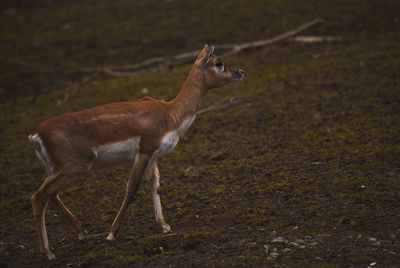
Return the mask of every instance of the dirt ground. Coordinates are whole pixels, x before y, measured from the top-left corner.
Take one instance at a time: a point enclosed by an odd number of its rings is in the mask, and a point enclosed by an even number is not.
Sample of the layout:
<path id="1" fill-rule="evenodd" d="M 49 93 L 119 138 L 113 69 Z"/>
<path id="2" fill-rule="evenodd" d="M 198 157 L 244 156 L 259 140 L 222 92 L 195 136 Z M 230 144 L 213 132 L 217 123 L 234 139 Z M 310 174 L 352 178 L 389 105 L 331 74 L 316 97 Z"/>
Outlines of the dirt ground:
<path id="1" fill-rule="evenodd" d="M 0 219 L 0 267 L 238 267 L 400 267 L 400 28 L 400 1 L 189 1 L 82 1 L 18 1 L 0 2 L 0 178 L 1 182 Z M 205 44 L 240 43 L 273 37 L 319 16 L 325 21 L 298 35 L 340 37 L 339 41 L 306 43 L 288 39 L 263 48 L 247 50 L 225 58 L 226 62 L 246 70 L 245 80 L 208 92 L 202 107 L 233 96 L 245 96 L 239 104 L 199 115 L 175 149 L 158 161 L 162 180 L 160 192 L 165 217 L 174 232 L 163 235 L 154 218 L 149 181 L 143 181 L 136 199 L 131 206 L 114 243 L 105 239 L 122 201 L 129 172 L 129 165 L 78 178 L 65 187 L 60 196 L 88 232 L 87 239 L 80 241 L 51 205 L 47 210 L 46 223 L 50 246 L 57 259 L 50 262 L 40 253 L 33 221 L 30 197 L 42 183 L 45 173 L 27 138 L 40 122 L 57 115 L 115 101 L 132 100 L 147 95 L 168 101 L 177 94 L 192 65 L 184 65 L 157 72 L 146 72 L 125 77 L 114 77 L 99 73 L 81 73 L 80 68 L 133 64 L 152 57 L 165 56 L 201 48 Z"/>

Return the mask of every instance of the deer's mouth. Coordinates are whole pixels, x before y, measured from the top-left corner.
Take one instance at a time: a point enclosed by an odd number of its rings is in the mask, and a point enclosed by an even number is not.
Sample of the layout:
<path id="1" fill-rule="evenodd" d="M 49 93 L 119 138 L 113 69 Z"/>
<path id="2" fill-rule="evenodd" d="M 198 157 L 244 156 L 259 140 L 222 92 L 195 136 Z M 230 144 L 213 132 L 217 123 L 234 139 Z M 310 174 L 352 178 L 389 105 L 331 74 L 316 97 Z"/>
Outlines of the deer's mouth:
<path id="1" fill-rule="evenodd" d="M 242 70 L 240 69 L 237 71 L 232 72 L 232 81 L 239 81 L 243 79 L 245 75 L 245 72 Z"/>

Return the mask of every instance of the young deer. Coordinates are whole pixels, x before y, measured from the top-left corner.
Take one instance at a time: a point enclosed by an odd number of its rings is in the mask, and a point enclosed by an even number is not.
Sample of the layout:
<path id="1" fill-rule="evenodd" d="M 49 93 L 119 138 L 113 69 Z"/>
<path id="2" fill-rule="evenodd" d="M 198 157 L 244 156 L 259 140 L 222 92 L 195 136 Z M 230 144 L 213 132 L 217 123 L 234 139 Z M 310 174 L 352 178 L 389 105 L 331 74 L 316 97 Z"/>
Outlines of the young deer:
<path id="1" fill-rule="evenodd" d="M 45 213 L 49 200 L 53 203 L 59 213 L 63 215 L 76 231 L 79 239 L 84 239 L 85 235 L 81 224 L 72 213 L 68 210 L 60 199 L 58 193 L 65 183 L 75 176 L 101 168 L 114 166 L 129 162 L 133 163 L 123 203 L 112 225 L 107 240 L 114 240 L 127 209 L 136 194 L 142 175 L 152 179 L 152 192 L 156 222 L 160 223 L 164 232 L 170 232 L 170 227 L 164 219 L 160 199 L 157 191 L 159 187 L 159 172 L 157 166 L 157 159 L 164 154 L 172 150 L 177 144 L 180 137 L 191 125 L 201 104 L 203 96 L 209 89 L 222 86 L 228 83 L 241 80 L 244 76 L 244 72 L 239 69 L 233 68 L 224 63 L 218 56 L 213 55 L 214 46 L 205 45 L 195 62 L 193 67 L 187 79 L 177 97 L 171 101 L 165 102 L 148 97 L 136 101 L 115 103 L 108 104 L 77 112 L 62 115 L 43 122 L 29 137 L 35 147 L 36 153 L 44 165 L 48 175 L 38 191 L 33 194 L 32 199 L 33 213 L 41 251 L 51 260 L 56 257 L 50 250 L 45 225 Z"/>

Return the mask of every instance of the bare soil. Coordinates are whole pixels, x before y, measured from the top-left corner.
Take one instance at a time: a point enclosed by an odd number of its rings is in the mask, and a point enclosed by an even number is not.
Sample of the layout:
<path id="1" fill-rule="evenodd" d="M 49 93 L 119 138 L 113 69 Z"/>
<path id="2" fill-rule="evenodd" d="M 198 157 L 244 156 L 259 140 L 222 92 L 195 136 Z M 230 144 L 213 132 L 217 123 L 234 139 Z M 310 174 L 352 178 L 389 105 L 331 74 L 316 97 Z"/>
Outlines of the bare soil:
<path id="1" fill-rule="evenodd" d="M 24 1 L 1 2 L 0 25 L 1 47 L 0 66 L 0 177 L 1 181 L 0 220 L 0 267 L 238 267 L 400 267 L 400 22 L 398 1 L 264 1 L 149 1 L 137 3 L 133 1 Z M 39 251 L 29 198 L 42 183 L 45 173 L 26 137 L 42 121 L 60 114 L 115 101 L 136 99 L 145 95 L 167 100 L 177 94 L 191 66 L 186 65 L 159 72 L 139 74 L 121 78 L 79 72 L 79 68 L 136 63 L 151 57 L 171 55 L 200 48 L 206 43 L 238 43 L 272 37 L 319 16 L 325 21 L 302 35 L 342 37 L 342 41 L 302 43 L 289 39 L 264 48 L 248 50 L 228 57 L 226 61 L 245 70 L 247 75 L 244 81 L 208 92 L 203 107 L 233 96 L 248 96 L 238 104 L 199 115 L 174 151 L 160 159 L 161 187 L 160 193 L 166 219 L 174 232 L 164 235 L 154 219 L 149 183 L 144 181 L 114 243 L 105 239 L 122 201 L 130 166 L 107 170 L 71 182 L 59 195 L 88 231 L 88 238 L 81 242 L 50 205 L 46 219 L 50 245 L 57 258 L 50 263 Z"/>

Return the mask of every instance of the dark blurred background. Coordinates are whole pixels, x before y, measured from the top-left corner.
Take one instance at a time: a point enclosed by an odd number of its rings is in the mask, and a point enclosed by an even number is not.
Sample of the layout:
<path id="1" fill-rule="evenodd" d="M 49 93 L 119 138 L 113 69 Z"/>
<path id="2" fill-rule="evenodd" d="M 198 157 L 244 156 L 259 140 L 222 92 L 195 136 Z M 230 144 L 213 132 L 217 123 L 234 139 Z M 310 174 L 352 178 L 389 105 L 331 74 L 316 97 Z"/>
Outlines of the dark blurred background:
<path id="1" fill-rule="evenodd" d="M 85 75 L 80 72 L 80 68 L 136 63 L 152 57 L 171 55 L 200 48 L 206 42 L 213 44 L 228 43 L 238 43 L 271 37 L 317 17 L 325 18 L 325 23 L 316 30 L 329 35 L 344 35 L 353 39 L 363 38 L 368 34 L 381 35 L 391 28 L 398 30 L 398 24 L 391 19 L 396 17 L 397 10 L 393 1 L 298 1 L 284 0 L 265 1 L 261 0 L 203 1 L 162 0 L 136 1 L 123 0 L 111 1 L 100 0 L 66 1 L 47 0 L 25 1 L 7 1 L 0 2 L 0 52 L 0 96 L 2 100 L 12 100 L 20 96 L 35 98 L 41 94 L 83 79 Z"/>

